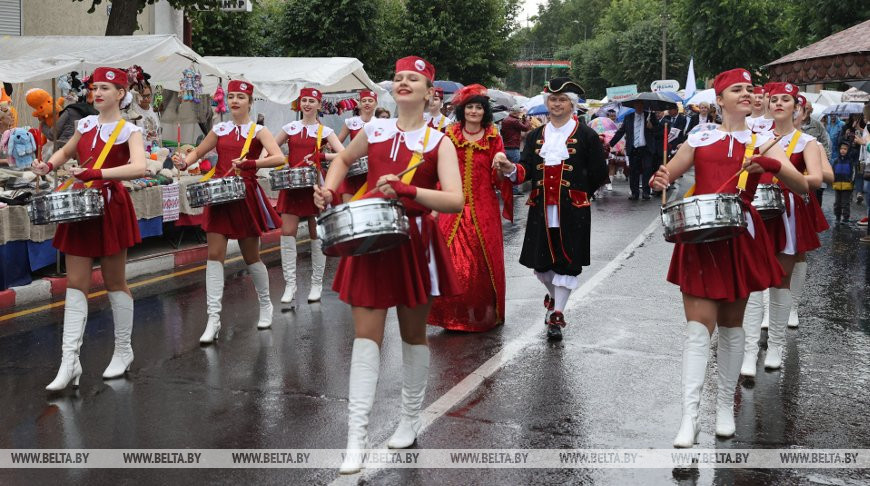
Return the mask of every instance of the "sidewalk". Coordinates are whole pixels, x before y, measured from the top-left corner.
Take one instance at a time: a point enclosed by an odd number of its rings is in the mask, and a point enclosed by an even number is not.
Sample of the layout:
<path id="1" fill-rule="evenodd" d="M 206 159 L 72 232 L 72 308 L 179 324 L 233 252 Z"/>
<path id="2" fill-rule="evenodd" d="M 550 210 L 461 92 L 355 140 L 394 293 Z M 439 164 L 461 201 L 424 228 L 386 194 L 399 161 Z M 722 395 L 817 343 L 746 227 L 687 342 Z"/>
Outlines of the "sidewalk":
<path id="1" fill-rule="evenodd" d="M 207 259 L 207 245 L 203 243 L 183 243 L 175 249 L 167 238 L 155 237 L 146 240 L 129 250 L 126 272 L 127 281 L 132 283 L 137 279 L 151 277 L 157 274 L 171 273 L 175 270 L 204 264 Z M 66 293 L 67 279 L 65 275 L 58 277 L 48 276 L 34 280 L 29 284 L 0 291 L 0 311 L 13 311 L 20 307 L 47 304 Z M 280 228 L 263 235 L 261 239 L 261 250 L 278 247 L 280 239 Z M 93 268 L 91 292 L 104 290 L 100 266 Z M 238 242 L 230 239 L 227 250 L 227 258 L 240 254 Z M 299 225 L 299 241 L 307 240 L 307 225 Z"/>

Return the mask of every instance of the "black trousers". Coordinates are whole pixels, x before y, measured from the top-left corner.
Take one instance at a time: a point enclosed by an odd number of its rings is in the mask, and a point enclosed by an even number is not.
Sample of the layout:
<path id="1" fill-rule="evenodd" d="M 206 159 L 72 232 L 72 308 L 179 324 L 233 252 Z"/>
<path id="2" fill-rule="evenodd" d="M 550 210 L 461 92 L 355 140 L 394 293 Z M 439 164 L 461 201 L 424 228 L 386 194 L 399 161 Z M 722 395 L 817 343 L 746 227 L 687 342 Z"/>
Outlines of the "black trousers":
<path id="1" fill-rule="evenodd" d="M 852 190 L 835 190 L 834 214 L 838 221 L 842 217 L 843 220 L 848 220 L 850 217 L 850 210 Z"/>
<path id="2" fill-rule="evenodd" d="M 640 189 L 646 197 L 650 195 L 650 188 L 648 183 L 656 169 L 656 162 L 654 158 L 654 154 L 645 147 L 637 149 L 632 149 L 629 154 L 629 187 L 633 196 L 638 196 Z"/>

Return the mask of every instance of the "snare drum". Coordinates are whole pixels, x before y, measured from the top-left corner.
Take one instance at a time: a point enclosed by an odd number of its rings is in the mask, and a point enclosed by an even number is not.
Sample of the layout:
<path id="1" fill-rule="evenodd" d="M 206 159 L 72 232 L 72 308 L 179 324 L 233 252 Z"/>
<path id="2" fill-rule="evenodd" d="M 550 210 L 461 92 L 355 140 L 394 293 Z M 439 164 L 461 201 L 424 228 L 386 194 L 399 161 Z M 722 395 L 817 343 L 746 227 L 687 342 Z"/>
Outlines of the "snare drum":
<path id="1" fill-rule="evenodd" d="M 740 197 L 734 194 L 705 194 L 687 198 L 669 203 L 663 207 L 661 216 L 664 227 L 664 236 L 667 241 L 678 243 L 704 243 L 733 238 L 742 232 L 748 225 Z"/>
<path id="2" fill-rule="evenodd" d="M 759 213 L 762 218 L 766 220 L 779 217 L 785 210 L 785 203 L 783 193 L 779 185 L 773 184 L 760 184 L 757 187 L 752 204 Z"/>
<path id="3" fill-rule="evenodd" d="M 28 206 L 28 214 L 33 225 L 44 225 L 54 223 L 67 223 L 97 218 L 103 216 L 104 204 L 101 189 L 84 189 L 82 190 L 70 190 L 62 192 L 55 192 L 35 197 Z"/>
<path id="4" fill-rule="evenodd" d="M 190 207 L 200 207 L 221 204 L 243 199 L 245 198 L 246 194 L 244 179 L 238 176 L 229 176 L 231 177 L 217 178 L 192 184 L 186 187 L 186 190 Z"/>
<path id="5" fill-rule="evenodd" d="M 319 183 L 316 168 L 309 166 L 270 171 L 270 185 L 272 190 L 297 189 L 312 187 Z"/>
<path id="6" fill-rule="evenodd" d="M 322 241 L 323 253 L 330 256 L 352 256 L 379 252 L 396 247 L 409 239 L 409 222 L 403 206 L 395 199 L 372 198 L 354 201 L 336 206 L 325 211 L 317 218 L 317 231 Z"/>
<path id="7" fill-rule="evenodd" d="M 346 177 L 352 177 L 369 173 L 368 172 L 368 157 L 364 156 L 359 159 L 349 166 L 348 173 L 347 171 Z"/>

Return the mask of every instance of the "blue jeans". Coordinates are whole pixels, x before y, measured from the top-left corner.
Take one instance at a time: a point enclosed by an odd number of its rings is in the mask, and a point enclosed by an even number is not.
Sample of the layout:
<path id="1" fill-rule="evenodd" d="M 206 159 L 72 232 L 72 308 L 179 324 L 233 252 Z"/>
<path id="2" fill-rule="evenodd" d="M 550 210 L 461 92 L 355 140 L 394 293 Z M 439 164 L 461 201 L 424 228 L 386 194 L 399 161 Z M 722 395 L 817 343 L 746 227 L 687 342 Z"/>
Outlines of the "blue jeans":
<path id="1" fill-rule="evenodd" d="M 520 160 L 521 153 L 519 149 L 515 148 L 505 148 L 505 154 L 509 160 L 513 163 L 518 163 Z"/>

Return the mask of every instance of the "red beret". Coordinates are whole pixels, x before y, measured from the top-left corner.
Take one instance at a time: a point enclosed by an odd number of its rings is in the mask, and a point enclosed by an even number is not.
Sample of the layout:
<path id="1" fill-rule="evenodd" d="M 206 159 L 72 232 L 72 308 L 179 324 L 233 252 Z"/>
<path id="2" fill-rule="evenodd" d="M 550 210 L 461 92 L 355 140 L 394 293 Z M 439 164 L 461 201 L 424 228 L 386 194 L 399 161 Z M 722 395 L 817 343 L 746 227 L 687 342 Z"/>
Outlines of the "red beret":
<path id="1" fill-rule="evenodd" d="M 322 101 L 322 91 L 314 88 L 302 88 L 300 91 L 299 100 L 303 97 L 309 97 L 317 99 L 318 101 Z"/>
<path id="2" fill-rule="evenodd" d="M 395 72 L 406 71 L 412 71 L 420 73 L 427 77 L 430 81 L 434 81 L 435 73 L 435 68 L 428 61 L 416 56 L 407 56 L 396 61 Z"/>
<path id="3" fill-rule="evenodd" d="M 761 86 L 754 86 L 753 90 L 753 94 L 764 94 L 764 88 Z"/>
<path id="4" fill-rule="evenodd" d="M 473 85 L 466 86 L 462 88 L 455 93 L 451 102 L 455 106 L 463 105 L 473 98 L 479 96 L 488 97 L 488 92 L 487 88 L 479 84 L 471 84 Z"/>
<path id="5" fill-rule="evenodd" d="M 730 86 L 740 83 L 752 83 L 751 76 L 747 70 L 740 68 L 735 68 L 718 74 L 715 78 L 713 84 L 716 95 L 721 93 Z"/>
<path id="6" fill-rule="evenodd" d="M 128 88 L 128 78 L 125 70 L 107 67 L 98 67 L 91 76 L 91 82 L 107 82 L 124 88 Z"/>
<path id="7" fill-rule="evenodd" d="M 776 83 L 772 82 L 768 82 L 763 85 L 763 94 L 767 94 L 769 95 L 772 85 Z"/>
<path id="8" fill-rule="evenodd" d="M 797 101 L 800 106 L 806 106 L 807 100 L 805 97 L 805 96 L 799 94 L 798 96 L 797 94 Z"/>
<path id="9" fill-rule="evenodd" d="M 770 93 L 769 91 L 770 96 L 784 94 L 790 95 L 794 98 L 796 98 L 799 92 L 797 86 L 791 83 L 787 82 L 779 82 L 771 84 Z"/>
<path id="10" fill-rule="evenodd" d="M 364 90 L 360 91 L 359 96 L 360 100 L 367 97 L 372 98 L 376 101 L 378 100 L 378 96 L 377 95 L 374 91 L 368 90 Z"/>
<path id="11" fill-rule="evenodd" d="M 249 82 L 241 80 L 232 80 L 228 82 L 227 92 L 238 92 L 247 94 L 249 96 L 253 96 L 254 85 Z"/>

